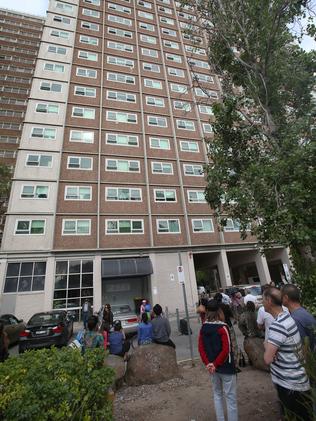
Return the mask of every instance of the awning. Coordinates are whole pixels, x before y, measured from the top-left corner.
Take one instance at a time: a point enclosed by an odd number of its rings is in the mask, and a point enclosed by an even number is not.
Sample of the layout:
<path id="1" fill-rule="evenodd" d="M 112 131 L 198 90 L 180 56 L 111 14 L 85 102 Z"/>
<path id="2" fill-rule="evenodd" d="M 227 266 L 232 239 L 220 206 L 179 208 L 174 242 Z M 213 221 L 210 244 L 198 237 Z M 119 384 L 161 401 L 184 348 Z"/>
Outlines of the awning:
<path id="1" fill-rule="evenodd" d="M 102 278 L 131 277 L 140 276 L 144 276 L 149 275 L 153 273 L 153 269 L 151 261 L 149 257 L 145 257 L 141 258 L 115 259 L 102 259 L 102 267 L 101 274 L 102 272 Z"/>

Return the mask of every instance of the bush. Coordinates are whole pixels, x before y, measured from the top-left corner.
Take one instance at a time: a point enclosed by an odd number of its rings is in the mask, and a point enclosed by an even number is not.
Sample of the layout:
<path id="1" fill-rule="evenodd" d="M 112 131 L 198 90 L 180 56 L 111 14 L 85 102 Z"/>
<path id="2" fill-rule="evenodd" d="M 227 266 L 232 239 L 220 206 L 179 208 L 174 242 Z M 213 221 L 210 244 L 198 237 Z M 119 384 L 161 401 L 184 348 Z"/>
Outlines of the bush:
<path id="1" fill-rule="evenodd" d="M 101 349 L 88 350 L 83 357 L 79 350 L 68 348 L 59 349 L 54 348 L 46 350 L 29 351 L 19 356 L 10 358 L 0 365 L 0 419 L 6 421 L 65 421 L 69 420 L 76 421 L 112 421 L 112 404 L 108 397 L 108 390 L 114 378 L 114 373 L 112 369 L 104 366 L 105 351 Z"/>

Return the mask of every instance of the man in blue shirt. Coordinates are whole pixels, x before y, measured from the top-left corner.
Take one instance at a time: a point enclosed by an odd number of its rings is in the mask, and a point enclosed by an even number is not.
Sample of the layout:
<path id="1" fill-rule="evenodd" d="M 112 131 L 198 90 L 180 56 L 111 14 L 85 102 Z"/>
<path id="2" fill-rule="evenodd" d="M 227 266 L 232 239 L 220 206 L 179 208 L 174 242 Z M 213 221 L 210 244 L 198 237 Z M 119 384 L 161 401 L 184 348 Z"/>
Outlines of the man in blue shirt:
<path id="1" fill-rule="evenodd" d="M 300 292 L 296 285 L 291 284 L 287 284 L 282 287 L 281 291 L 282 299 L 282 304 L 287 307 L 292 317 L 295 321 L 301 337 L 303 343 L 305 343 L 306 338 L 308 338 L 310 348 L 312 351 L 316 350 L 316 320 L 311 313 L 301 306 L 300 301 Z"/>

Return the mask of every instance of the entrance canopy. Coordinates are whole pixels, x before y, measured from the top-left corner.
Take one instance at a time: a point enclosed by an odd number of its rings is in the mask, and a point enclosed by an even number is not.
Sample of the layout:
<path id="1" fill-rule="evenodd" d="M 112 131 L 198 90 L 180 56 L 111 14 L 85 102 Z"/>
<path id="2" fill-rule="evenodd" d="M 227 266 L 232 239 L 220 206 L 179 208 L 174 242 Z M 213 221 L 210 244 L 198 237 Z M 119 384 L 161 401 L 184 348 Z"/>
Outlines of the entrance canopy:
<path id="1" fill-rule="evenodd" d="M 102 278 L 128 277 L 140 276 L 144 276 L 152 274 L 153 270 L 152 263 L 149 257 L 143 257 L 141 258 L 115 259 L 102 259 L 102 271 L 101 269 Z"/>

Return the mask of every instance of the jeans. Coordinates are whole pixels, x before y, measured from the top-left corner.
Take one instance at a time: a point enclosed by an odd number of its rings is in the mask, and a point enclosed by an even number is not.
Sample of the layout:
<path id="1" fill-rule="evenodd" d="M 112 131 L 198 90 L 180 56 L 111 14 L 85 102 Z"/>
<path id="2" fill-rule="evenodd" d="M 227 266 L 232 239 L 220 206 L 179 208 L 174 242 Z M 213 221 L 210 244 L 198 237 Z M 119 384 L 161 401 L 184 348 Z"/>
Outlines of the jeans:
<path id="1" fill-rule="evenodd" d="M 238 421 L 237 397 L 236 394 L 236 375 L 227 374 L 223 374 L 216 372 L 211 375 L 211 379 L 213 387 L 214 401 L 216 416 L 217 421 L 225 421 L 223 403 L 223 396 L 225 395 L 226 404 L 227 408 L 227 415 L 228 421 Z"/>
<path id="2" fill-rule="evenodd" d="M 287 389 L 279 385 L 276 385 L 278 396 L 281 403 L 282 415 L 287 415 L 292 421 L 297 420 L 312 421 L 313 417 L 312 415 L 313 409 L 312 411 L 311 391 L 303 392 L 295 391 Z"/>
<path id="3" fill-rule="evenodd" d="M 87 324 L 89 317 L 89 312 L 83 312 L 82 314 L 82 318 L 84 326 L 84 329 L 87 329 Z"/>

